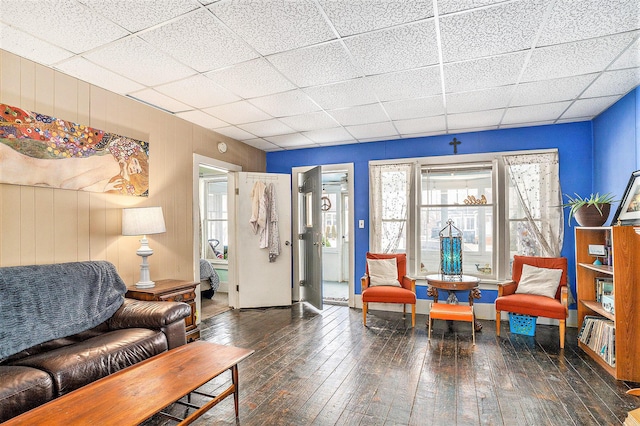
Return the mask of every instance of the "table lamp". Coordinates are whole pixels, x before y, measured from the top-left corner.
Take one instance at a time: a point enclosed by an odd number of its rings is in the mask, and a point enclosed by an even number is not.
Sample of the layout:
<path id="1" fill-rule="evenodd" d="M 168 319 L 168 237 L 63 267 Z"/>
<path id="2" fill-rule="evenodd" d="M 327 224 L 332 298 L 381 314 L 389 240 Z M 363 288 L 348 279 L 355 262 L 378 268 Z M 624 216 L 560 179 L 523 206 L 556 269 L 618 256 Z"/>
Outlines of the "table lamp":
<path id="1" fill-rule="evenodd" d="M 446 226 L 439 232 L 440 242 L 440 254 L 441 258 L 440 267 L 440 273 L 451 278 L 462 278 L 462 233 L 458 228 L 453 225 L 453 221 L 449 219 Z"/>
<path id="2" fill-rule="evenodd" d="M 166 232 L 165 224 L 161 207 L 144 207 L 140 208 L 125 208 L 122 212 L 122 235 L 127 236 L 143 236 L 140 240 L 141 246 L 135 253 L 143 258 L 140 267 L 140 281 L 136 283 L 136 287 L 141 288 L 147 288 L 154 287 L 155 283 L 150 279 L 149 267 L 147 257 L 152 255 L 153 251 L 148 244 L 147 235 L 163 233 Z"/>

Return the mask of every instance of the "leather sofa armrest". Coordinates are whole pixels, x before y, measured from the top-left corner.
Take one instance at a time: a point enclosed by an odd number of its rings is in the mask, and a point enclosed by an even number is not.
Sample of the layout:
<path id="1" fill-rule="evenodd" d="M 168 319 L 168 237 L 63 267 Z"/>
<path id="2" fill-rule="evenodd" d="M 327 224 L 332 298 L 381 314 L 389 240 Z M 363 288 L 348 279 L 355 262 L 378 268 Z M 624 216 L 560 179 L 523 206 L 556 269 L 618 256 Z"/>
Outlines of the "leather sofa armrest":
<path id="1" fill-rule="evenodd" d="M 363 275 L 365 276 L 361 277 L 361 291 L 362 291 L 368 288 L 370 283 L 370 279 L 369 275 Z"/>
<path id="2" fill-rule="evenodd" d="M 506 282 L 500 283 L 498 285 L 498 297 L 514 294 L 517 288 L 517 284 L 515 281 L 511 280 Z"/>
<path id="3" fill-rule="evenodd" d="M 142 301 L 125 298 L 124 303 L 108 321 L 110 329 L 139 328 L 149 328 L 159 330 L 177 321 L 183 321 L 187 317 L 191 315 L 191 309 L 188 304 L 181 302 L 147 301 Z"/>

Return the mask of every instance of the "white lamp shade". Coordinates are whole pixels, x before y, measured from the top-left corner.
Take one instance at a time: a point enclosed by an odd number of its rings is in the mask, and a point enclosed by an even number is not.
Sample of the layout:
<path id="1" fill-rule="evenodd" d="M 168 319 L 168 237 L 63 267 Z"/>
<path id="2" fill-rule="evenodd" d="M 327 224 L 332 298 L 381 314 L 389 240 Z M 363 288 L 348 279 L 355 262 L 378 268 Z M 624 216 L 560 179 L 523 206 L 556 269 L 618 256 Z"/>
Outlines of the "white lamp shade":
<path id="1" fill-rule="evenodd" d="M 122 235 L 127 236 L 133 236 L 157 234 L 166 232 L 165 224 L 162 209 L 161 207 L 144 207 L 142 208 L 127 208 L 122 210 Z"/>

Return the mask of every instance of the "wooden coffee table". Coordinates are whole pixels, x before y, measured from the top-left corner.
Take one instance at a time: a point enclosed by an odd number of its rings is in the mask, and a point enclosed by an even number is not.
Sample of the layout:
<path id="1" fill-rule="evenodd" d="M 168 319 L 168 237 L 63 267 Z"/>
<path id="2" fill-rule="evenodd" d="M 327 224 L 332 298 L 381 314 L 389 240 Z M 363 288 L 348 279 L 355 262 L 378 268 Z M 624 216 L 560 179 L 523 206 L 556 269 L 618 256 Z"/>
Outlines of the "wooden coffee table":
<path id="1" fill-rule="evenodd" d="M 197 341 L 187 345 L 181 346 L 110 375 L 7 421 L 3 426 L 32 424 L 63 425 L 95 425 L 102 424 L 135 425 L 140 423 L 224 372 L 231 370 L 232 384 L 220 394 L 216 396 L 208 395 L 213 398 L 183 420 L 180 425 L 189 424 L 232 393 L 234 397 L 236 418 L 238 415 L 238 363 L 252 354 L 253 350 L 215 344 L 202 341 Z"/>

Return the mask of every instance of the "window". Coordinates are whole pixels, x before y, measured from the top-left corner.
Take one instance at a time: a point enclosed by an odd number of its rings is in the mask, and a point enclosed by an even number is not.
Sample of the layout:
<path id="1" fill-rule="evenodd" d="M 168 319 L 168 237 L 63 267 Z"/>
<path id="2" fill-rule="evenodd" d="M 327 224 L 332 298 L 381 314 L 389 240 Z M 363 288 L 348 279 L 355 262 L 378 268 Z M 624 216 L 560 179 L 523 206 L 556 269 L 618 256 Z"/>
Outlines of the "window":
<path id="1" fill-rule="evenodd" d="M 222 176 L 202 179 L 204 195 L 202 198 L 204 200 L 203 241 L 203 250 L 207 259 L 213 259 L 224 260 L 227 258 L 228 236 L 227 192 L 227 176 Z"/>
<path id="2" fill-rule="evenodd" d="M 439 272 L 439 234 L 450 218 L 463 234 L 463 270 L 465 274 L 478 276 L 484 279 L 505 279 L 511 275 L 510 266 L 514 254 L 546 256 L 559 256 L 562 247 L 563 223 L 562 204 L 558 173 L 559 168 L 557 150 L 528 152 L 480 154 L 416 159 L 409 163 L 370 165 L 371 228 L 370 251 L 407 252 L 409 272 L 422 275 Z M 419 166 L 415 174 L 416 188 L 411 189 L 412 167 L 416 162 Z"/>
<path id="3" fill-rule="evenodd" d="M 494 238 L 492 225 L 496 207 L 493 201 L 493 163 L 448 168 L 426 167 L 421 168 L 419 209 L 420 229 L 419 237 L 420 245 L 419 261 L 421 273 L 439 273 L 439 233 L 445 226 L 448 219 L 452 220 L 454 225 L 462 232 L 463 244 L 463 272 L 476 272 L 482 270 L 484 274 L 493 276 L 493 244 Z"/>

